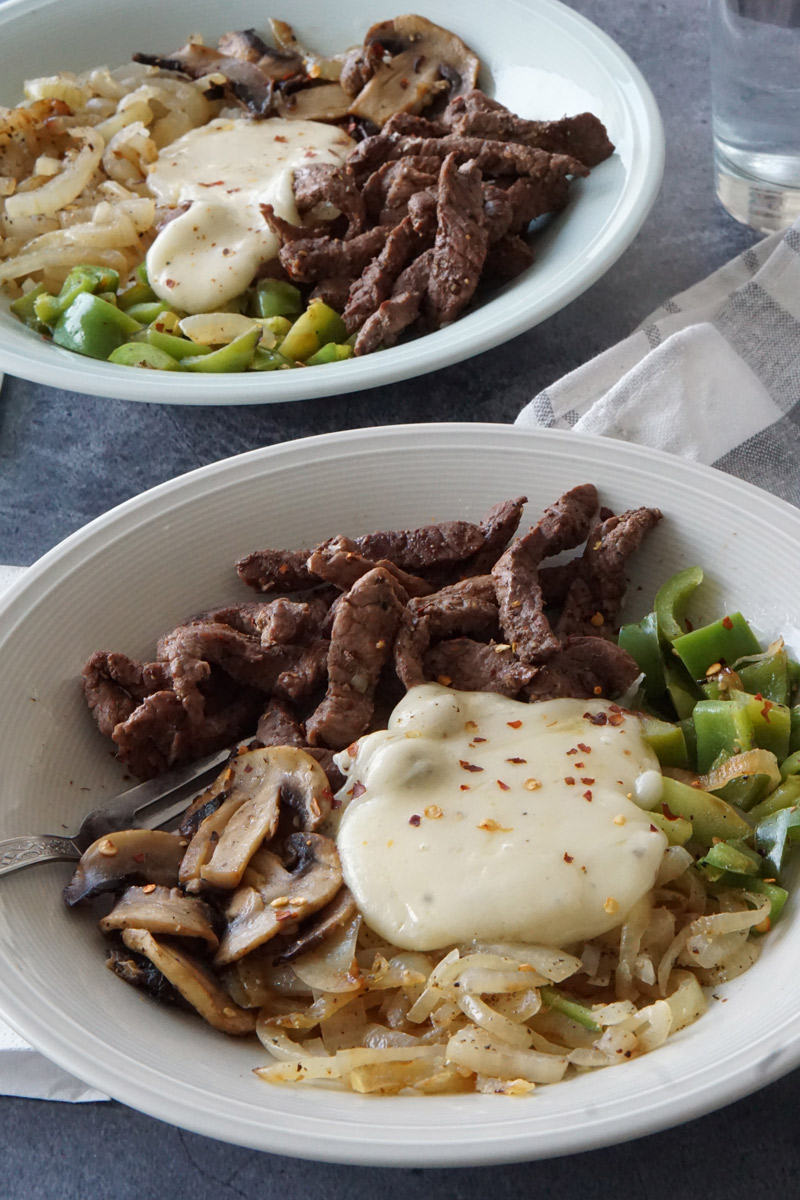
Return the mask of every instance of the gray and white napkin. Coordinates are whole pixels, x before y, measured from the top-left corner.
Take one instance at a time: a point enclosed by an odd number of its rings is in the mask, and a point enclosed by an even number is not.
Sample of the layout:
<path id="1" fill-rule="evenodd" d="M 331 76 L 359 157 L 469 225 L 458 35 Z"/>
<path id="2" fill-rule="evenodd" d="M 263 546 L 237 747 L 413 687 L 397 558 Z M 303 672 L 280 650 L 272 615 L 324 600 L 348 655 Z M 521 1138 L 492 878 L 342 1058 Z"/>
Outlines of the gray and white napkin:
<path id="1" fill-rule="evenodd" d="M 631 335 L 540 393 L 520 412 L 515 424 L 578 430 L 654 447 L 719 468 L 800 506 L 800 221 L 784 233 L 771 235 L 703 281 L 665 303 Z"/>

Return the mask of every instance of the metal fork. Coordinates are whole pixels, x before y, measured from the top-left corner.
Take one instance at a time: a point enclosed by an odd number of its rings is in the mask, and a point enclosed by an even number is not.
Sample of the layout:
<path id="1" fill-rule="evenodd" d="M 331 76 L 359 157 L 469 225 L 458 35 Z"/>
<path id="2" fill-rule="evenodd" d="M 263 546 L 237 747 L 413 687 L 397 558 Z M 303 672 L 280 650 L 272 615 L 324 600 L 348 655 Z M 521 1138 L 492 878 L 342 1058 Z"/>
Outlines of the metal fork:
<path id="1" fill-rule="evenodd" d="M 187 808 L 192 799 L 211 781 L 221 765 L 230 757 L 233 748 L 229 746 L 192 764 L 179 768 L 136 786 L 118 795 L 86 816 L 76 833 L 64 836 L 54 835 L 30 835 L 0 840 L 0 876 L 40 863 L 51 861 L 76 861 L 97 838 L 123 829 L 136 828 L 155 829 L 167 824 Z"/>

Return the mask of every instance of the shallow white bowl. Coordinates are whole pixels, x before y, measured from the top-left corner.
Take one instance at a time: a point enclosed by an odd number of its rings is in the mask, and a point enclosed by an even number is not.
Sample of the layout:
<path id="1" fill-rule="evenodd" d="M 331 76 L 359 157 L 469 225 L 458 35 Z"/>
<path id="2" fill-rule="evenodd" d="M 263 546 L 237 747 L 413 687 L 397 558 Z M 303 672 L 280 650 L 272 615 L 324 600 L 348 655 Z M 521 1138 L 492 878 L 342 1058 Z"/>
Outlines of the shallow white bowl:
<path id="1" fill-rule="evenodd" d="M 343 363 L 292 372 L 189 376 L 124 368 L 82 357 L 35 337 L 8 310 L 8 300 L 0 297 L 0 370 L 55 387 L 130 400 L 182 404 L 262 404 L 351 392 L 411 377 L 463 360 L 514 337 L 562 308 L 599 278 L 629 245 L 651 208 L 663 170 L 663 131 L 653 96 L 637 69 L 615 43 L 588 21 L 555 0 L 475 0 L 427 0 L 420 10 L 430 19 L 453 29 L 481 56 L 483 88 L 528 118 L 553 118 L 589 110 L 605 121 L 618 152 L 572 188 L 571 204 L 537 240 L 535 266 L 452 326 L 388 351 Z M 0 7 L 0 43 L 3 47 L 0 105 L 18 104 L 24 79 L 103 64 L 113 67 L 128 61 L 133 51 L 168 52 L 183 44 L 189 32 L 200 31 L 209 40 L 227 30 L 257 26 L 273 14 L 289 20 L 305 43 L 332 53 L 361 42 L 368 26 L 401 10 L 373 0 L 349 0 L 346 5 L 326 5 L 317 0 L 292 0 L 291 6 L 256 10 L 251 0 L 229 0 L 222 11 L 215 0 L 137 0 L 104 0 L 100 21 L 96 0 L 9 0 Z"/>
<path id="2" fill-rule="evenodd" d="M 610 506 L 660 505 L 666 517 L 636 559 L 627 615 L 644 614 L 659 583 L 675 570 L 699 562 L 707 572 L 699 621 L 735 605 L 766 635 L 789 630 L 795 649 L 800 572 L 800 512 L 723 474 L 632 445 L 552 431 L 524 431 L 505 426 L 443 424 L 362 430 L 314 438 L 248 453 L 185 475 L 114 509 L 48 553 L 0 600 L 0 837 L 74 829 L 81 815 L 123 787 L 123 775 L 85 709 L 78 680 L 82 662 L 97 648 L 151 656 L 157 636 L 193 611 L 249 595 L 232 568 L 238 556 L 265 545 L 299 547 L 342 531 L 352 534 L 454 517 L 476 518 L 501 497 L 528 494 L 530 518 L 568 487 L 592 479 Z M 134 1107 L 203 1134 L 269 1151 L 325 1160 L 390 1165 L 452 1165 L 533 1159 L 606 1145 L 676 1124 L 753 1091 L 800 1062 L 800 1005 L 795 964 L 800 957 L 800 921 L 794 896 L 755 967 L 719 992 L 728 999 L 651 1055 L 514 1099 L 480 1096 L 382 1098 L 266 1085 L 250 1073 L 268 1057 L 255 1041 L 224 1038 L 190 1016 L 158 1007 L 105 970 L 102 939 L 91 916 L 65 910 L 60 893 L 72 870 L 65 864 L 50 864 L 0 879 L 0 1011 L 21 1035 L 72 1073 Z"/>

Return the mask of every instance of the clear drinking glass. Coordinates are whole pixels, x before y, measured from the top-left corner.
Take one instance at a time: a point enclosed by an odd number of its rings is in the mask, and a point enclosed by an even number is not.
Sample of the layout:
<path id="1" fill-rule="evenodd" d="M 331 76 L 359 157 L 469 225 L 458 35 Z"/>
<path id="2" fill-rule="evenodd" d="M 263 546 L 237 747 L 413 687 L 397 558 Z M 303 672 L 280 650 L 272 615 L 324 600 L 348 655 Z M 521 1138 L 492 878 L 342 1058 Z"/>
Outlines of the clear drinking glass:
<path id="1" fill-rule="evenodd" d="M 758 230 L 766 232 L 787 227 L 800 216 L 800 0 L 709 0 L 712 103 L 716 192 L 724 207 L 737 219 Z"/>

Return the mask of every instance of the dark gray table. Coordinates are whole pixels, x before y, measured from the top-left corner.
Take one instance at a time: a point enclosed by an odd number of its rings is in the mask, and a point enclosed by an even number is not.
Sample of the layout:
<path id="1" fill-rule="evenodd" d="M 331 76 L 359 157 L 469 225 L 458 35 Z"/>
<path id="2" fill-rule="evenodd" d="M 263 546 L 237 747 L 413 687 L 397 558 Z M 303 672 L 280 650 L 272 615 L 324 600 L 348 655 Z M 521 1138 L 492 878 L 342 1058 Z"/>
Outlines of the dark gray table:
<path id="1" fill-rule="evenodd" d="M 453 420 L 510 422 L 531 395 L 624 336 L 666 297 L 682 290 L 752 244 L 757 236 L 727 217 L 713 197 L 705 12 L 697 0 L 573 0 L 573 5 L 624 46 L 652 86 L 664 117 L 667 146 L 666 172 L 658 201 L 634 244 L 604 278 L 562 312 L 516 340 L 471 361 L 412 382 L 333 399 L 271 406 L 196 409 L 132 404 L 57 391 L 8 376 L 3 384 L 0 414 L 0 562 L 27 565 L 81 525 L 128 497 L 186 470 L 252 448 L 319 432 L 388 423 Z M 316 1165 L 227 1146 L 156 1122 L 116 1103 L 72 1105 L 0 1098 L 0 1199 L 84 1200 L 91 1195 L 127 1200 L 191 1193 L 195 1200 L 262 1197 L 423 1197 L 474 1200 L 489 1193 L 507 1198 L 620 1195 L 666 1200 L 703 1195 L 706 1200 L 768 1200 L 797 1194 L 800 1142 L 795 1132 L 800 1108 L 800 1072 L 722 1111 L 660 1135 L 567 1159 L 501 1168 L 436 1171 L 374 1169 Z"/>

